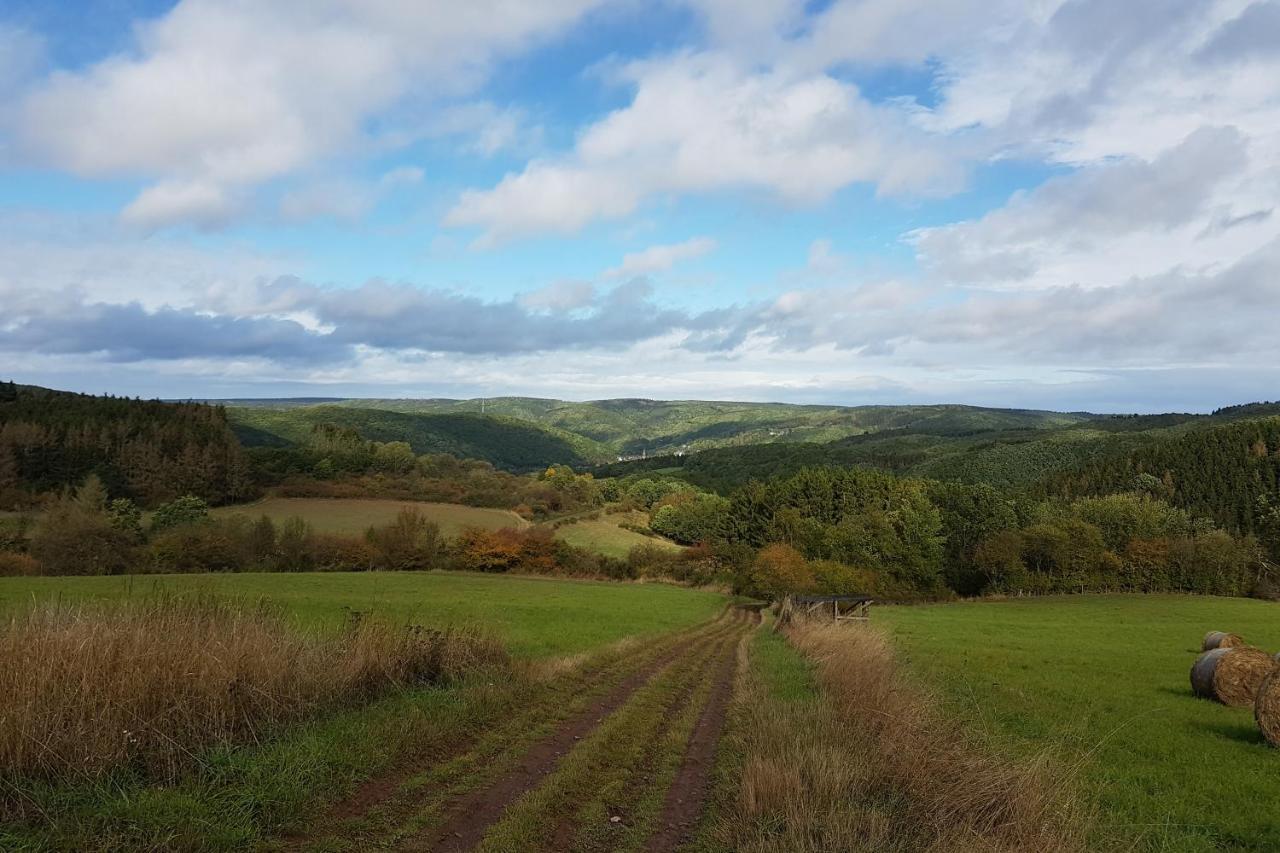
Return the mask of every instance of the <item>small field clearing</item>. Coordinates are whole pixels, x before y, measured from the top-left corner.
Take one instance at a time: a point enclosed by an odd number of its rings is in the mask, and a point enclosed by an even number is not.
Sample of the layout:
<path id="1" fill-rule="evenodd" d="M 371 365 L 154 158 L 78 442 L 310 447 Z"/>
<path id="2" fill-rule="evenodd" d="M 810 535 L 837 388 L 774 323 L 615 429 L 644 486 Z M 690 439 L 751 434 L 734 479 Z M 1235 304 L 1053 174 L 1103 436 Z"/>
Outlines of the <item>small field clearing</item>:
<path id="1" fill-rule="evenodd" d="M 212 511 L 215 516 L 242 514 L 254 518 L 265 514 L 278 524 L 291 517 L 303 518 L 318 532 L 348 535 L 361 535 L 368 527 L 389 524 L 403 508 L 416 509 L 439 526 L 444 536 L 453 537 L 466 527 L 476 527 L 491 530 L 528 527 L 527 521 L 509 510 L 467 506 L 455 504 L 375 499 L 343 499 L 270 497 L 255 503 L 220 507 Z"/>
<path id="2" fill-rule="evenodd" d="M 585 519 L 562 525 L 556 529 L 555 536 L 571 545 L 612 557 L 625 558 L 632 548 L 638 545 L 650 545 L 674 551 L 680 550 L 681 546 L 662 537 L 650 536 L 622 527 L 624 523 L 647 525 L 647 516 L 642 513 L 602 514 L 596 519 Z"/>

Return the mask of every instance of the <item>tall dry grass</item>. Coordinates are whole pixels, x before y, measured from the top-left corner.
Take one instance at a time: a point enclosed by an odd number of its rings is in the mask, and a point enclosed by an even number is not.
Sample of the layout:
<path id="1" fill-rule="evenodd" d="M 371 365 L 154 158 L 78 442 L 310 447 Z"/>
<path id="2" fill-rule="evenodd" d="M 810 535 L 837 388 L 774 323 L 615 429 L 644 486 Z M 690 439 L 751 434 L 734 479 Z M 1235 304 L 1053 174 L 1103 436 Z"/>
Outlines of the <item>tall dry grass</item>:
<path id="1" fill-rule="evenodd" d="M 445 682 L 483 666 L 506 666 L 506 653 L 499 643 L 478 633 L 404 628 L 374 619 L 355 620 L 342 632 L 326 635 L 302 633 L 271 609 L 198 597 L 159 597 L 108 604 L 45 603 L 0 625 L 0 781 L 89 779 L 120 768 L 132 768 L 153 779 L 171 779 L 197 762 L 201 751 L 217 745 L 257 742 L 275 728 L 330 709 L 357 704 L 397 688 Z M 13 786 L 0 784 L 0 797 Z"/>
<path id="2" fill-rule="evenodd" d="M 1085 850 L 1086 816 L 1069 792 L 1056 782 L 1047 759 L 1020 761 L 999 757 L 975 741 L 960 722 L 945 717 L 931 696 L 904 678 L 883 634 L 866 626 L 797 626 L 791 633 L 792 643 L 814 662 L 820 696 L 810 701 L 784 701 L 772 698 L 755 677 L 747 675 L 738 707 L 738 745 L 743 761 L 739 798 L 719 834 L 734 850 L 797 853 L 838 850 L 916 851 L 1040 851 L 1060 853 Z"/>

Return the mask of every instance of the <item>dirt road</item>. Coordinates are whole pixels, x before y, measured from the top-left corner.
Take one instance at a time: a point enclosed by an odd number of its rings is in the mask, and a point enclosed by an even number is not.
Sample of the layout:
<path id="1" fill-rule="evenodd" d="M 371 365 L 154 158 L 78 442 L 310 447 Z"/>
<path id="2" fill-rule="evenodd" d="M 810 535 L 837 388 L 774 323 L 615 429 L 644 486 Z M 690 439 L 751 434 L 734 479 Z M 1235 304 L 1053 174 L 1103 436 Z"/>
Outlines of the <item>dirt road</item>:
<path id="1" fill-rule="evenodd" d="M 477 735 L 476 740 L 435 751 L 364 784 L 304 834 L 285 839 L 283 850 L 391 850 L 457 853 L 464 851 L 675 851 L 693 835 L 703 815 L 718 745 L 733 692 L 735 668 L 759 614 L 735 608 L 711 623 L 562 679 L 526 708 L 514 709 L 501 727 Z"/>

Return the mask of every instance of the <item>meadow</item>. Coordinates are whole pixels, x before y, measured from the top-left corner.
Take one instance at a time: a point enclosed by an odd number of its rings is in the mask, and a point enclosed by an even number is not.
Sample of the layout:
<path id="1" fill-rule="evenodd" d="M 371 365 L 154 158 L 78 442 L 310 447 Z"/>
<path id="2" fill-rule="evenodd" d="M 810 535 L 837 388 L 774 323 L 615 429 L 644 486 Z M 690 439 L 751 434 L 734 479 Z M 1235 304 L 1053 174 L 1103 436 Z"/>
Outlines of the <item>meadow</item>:
<path id="1" fill-rule="evenodd" d="M 264 514 L 278 524 L 291 517 L 303 518 L 316 532 L 346 535 L 361 535 L 371 526 L 385 525 L 393 521 L 402 508 L 414 508 L 439 526 L 445 536 L 452 537 L 468 526 L 494 530 L 506 527 L 521 528 L 528 526 L 528 522 L 510 510 L 467 506 L 456 504 L 378 499 L 346 499 L 270 497 L 253 503 L 220 507 L 211 511 L 214 516 L 246 515 L 254 519 Z"/>
<path id="2" fill-rule="evenodd" d="M 482 626 L 497 633 L 515 656 L 535 658 L 577 654 L 628 637 L 649 637 L 684 628 L 710 618 L 724 606 L 725 597 L 717 593 L 658 584 L 635 584 L 449 572 L 413 573 L 362 572 L 358 573 L 246 573 L 207 575 L 0 578 L 0 609 L 11 613 L 34 600 L 145 597 L 157 592 L 196 591 L 251 600 L 265 600 L 280 606 L 303 625 L 323 627 L 343 624 L 354 610 L 395 620 L 432 626 Z"/>
<path id="3" fill-rule="evenodd" d="M 647 515 L 640 513 L 606 514 L 594 519 L 585 519 L 557 527 L 555 534 L 556 538 L 574 546 L 619 559 L 626 558 L 631 549 L 639 545 L 650 545 L 675 551 L 680 550 L 680 546 L 662 537 L 650 536 L 619 526 L 625 522 L 648 525 Z"/>
<path id="4" fill-rule="evenodd" d="M 362 783 L 405 798 L 404 814 L 389 806 L 377 815 L 417 821 L 420 812 L 435 820 L 438 803 L 415 788 L 422 773 L 445 802 L 483 784 L 571 715 L 604 716 L 590 709 L 620 680 L 643 669 L 694 626 L 705 635 L 727 603 L 723 595 L 668 586 L 454 573 L 336 573 L 0 579 L 0 615 L 15 616 L 38 603 L 56 605 L 48 618 L 7 623 L 1 668 L 25 687 L 12 711 L 49 716 L 64 738 L 79 725 L 86 734 L 74 740 L 95 763 L 68 776 L 55 761 L 46 770 L 15 749 L 0 768 L 0 850 L 239 849 L 297 849 L 288 833 L 348 831 L 325 811 L 338 801 L 363 802 Z M 497 636 L 516 658 L 510 665 L 469 663 L 441 683 L 419 670 L 431 660 L 396 659 L 405 651 L 432 656 L 431 644 Z M 143 662 L 126 672 L 151 681 L 149 689 L 136 691 L 138 722 L 100 719 L 92 705 L 114 690 L 113 667 L 130 658 Z M 117 756 L 123 725 L 126 751 L 157 742 L 150 731 L 172 731 L 180 765 L 128 762 Z M 409 633 L 407 641 L 395 641 L 404 622 L 435 628 L 473 626 L 481 633 Z M 232 718 L 231 710 L 246 716 L 222 733 L 180 721 Z M 293 618 L 280 629 L 253 604 L 269 601 Z M 237 688 L 247 683 L 269 713 L 242 705 Z M 101 667 L 74 650 L 79 635 L 91 638 Z M 350 631 L 337 631 L 354 610 L 369 614 Z M 57 651 L 32 663 L 32 640 Z M 166 632 L 187 641 L 151 648 Z M 199 602 L 227 601 L 227 617 Z M 360 834 L 373 825 L 362 818 L 350 832 Z M 28 723 L 38 740 L 53 735 Z M 26 701 L 36 690 L 51 701 Z M 204 641 L 183 620 L 210 634 Z M 341 849 L 366 849 L 357 840 Z M 171 628 L 151 631 L 152 621 Z"/>
<path id="5" fill-rule="evenodd" d="M 1280 622 L 1276 604 L 1254 600 L 1166 595 L 1124 596 L 1085 595 L 876 609 L 874 620 L 889 627 L 900 655 L 920 680 L 941 690 L 947 710 L 1002 747 L 1027 755 L 1048 750 L 1065 773 L 1064 782 L 1091 796 L 1097 811 L 1095 846 L 1177 851 L 1280 850 L 1280 823 L 1276 818 L 1280 755 L 1262 740 L 1249 709 L 1227 707 L 1192 696 L 1187 677 L 1206 630 L 1231 630 L 1272 653 L 1280 648 Z"/>

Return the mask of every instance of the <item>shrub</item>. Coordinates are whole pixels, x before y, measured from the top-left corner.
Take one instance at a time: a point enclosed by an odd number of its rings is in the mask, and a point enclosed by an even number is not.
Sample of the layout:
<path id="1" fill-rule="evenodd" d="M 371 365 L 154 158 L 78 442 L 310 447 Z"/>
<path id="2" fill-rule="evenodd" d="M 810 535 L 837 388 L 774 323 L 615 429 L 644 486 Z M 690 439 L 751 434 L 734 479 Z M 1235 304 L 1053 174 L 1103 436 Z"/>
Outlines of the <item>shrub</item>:
<path id="1" fill-rule="evenodd" d="M 0 577 L 11 577 L 34 576 L 41 574 L 41 567 L 39 561 L 27 554 L 5 551 L 0 551 Z"/>
<path id="2" fill-rule="evenodd" d="M 192 524 L 207 519 L 209 512 L 208 504 L 201 498 L 191 495 L 187 495 L 158 506 L 151 521 L 151 531 L 158 531 L 178 526 Z"/>
<path id="3" fill-rule="evenodd" d="M 210 520 L 169 528 L 153 536 L 150 546 L 153 570 L 163 572 L 194 573 L 244 571 L 250 564 L 248 527 L 242 516 L 223 520 Z"/>
<path id="4" fill-rule="evenodd" d="M 797 550 L 786 544 L 770 544 L 761 549 L 754 562 L 752 573 L 752 579 L 756 594 L 773 600 L 789 593 L 808 592 L 815 588 L 816 582 L 809 564 Z"/>
<path id="5" fill-rule="evenodd" d="M 315 534 L 310 542 L 311 556 L 310 561 L 313 568 L 319 571 L 367 571 L 374 568 L 377 557 L 376 551 L 368 541 L 354 537 L 329 534 Z"/>
<path id="6" fill-rule="evenodd" d="M 30 554 L 40 562 L 46 575 L 100 575 L 121 573 L 131 566 L 137 555 L 131 536 L 113 525 L 105 513 L 88 509 L 74 501 L 64 499 L 56 502 L 39 522 L 32 536 L 29 548 Z"/>
<path id="7" fill-rule="evenodd" d="M 374 554 L 374 567 L 385 570 L 427 570 L 438 566 L 444 545 L 438 524 L 430 521 L 416 508 L 401 508 L 395 521 L 383 527 L 371 527 L 365 536 Z"/>

